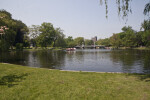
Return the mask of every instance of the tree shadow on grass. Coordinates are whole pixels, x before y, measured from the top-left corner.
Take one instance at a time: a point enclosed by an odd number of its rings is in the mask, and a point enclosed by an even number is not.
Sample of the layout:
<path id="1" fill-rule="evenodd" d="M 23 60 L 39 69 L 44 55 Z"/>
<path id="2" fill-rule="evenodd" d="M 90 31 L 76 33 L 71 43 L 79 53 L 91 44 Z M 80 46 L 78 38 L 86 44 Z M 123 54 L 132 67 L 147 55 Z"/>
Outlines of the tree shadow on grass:
<path id="1" fill-rule="evenodd" d="M 141 81 L 150 82 L 150 74 L 128 74 L 129 76 L 133 76 L 138 77 Z"/>
<path id="2" fill-rule="evenodd" d="M 16 75 L 11 75 L 3 76 L 0 80 L 0 85 L 5 85 L 9 87 L 14 87 L 12 86 L 19 85 L 17 83 L 22 81 L 23 80 L 27 79 L 24 77 L 28 76 L 27 72 L 26 74 Z"/>

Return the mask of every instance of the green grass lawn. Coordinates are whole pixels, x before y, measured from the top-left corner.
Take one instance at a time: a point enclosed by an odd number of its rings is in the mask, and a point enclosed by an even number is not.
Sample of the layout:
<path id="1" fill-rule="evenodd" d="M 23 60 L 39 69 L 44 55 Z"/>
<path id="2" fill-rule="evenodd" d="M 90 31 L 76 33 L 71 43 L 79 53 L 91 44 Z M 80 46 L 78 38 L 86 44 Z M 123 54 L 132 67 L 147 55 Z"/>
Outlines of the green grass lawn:
<path id="1" fill-rule="evenodd" d="M 150 100 L 150 75 L 129 74 L 109 73 L 104 73 L 84 72 L 70 72 L 66 71 L 52 70 L 36 68 L 32 68 L 23 66 L 6 64 L 0 64 L 0 100 Z"/>

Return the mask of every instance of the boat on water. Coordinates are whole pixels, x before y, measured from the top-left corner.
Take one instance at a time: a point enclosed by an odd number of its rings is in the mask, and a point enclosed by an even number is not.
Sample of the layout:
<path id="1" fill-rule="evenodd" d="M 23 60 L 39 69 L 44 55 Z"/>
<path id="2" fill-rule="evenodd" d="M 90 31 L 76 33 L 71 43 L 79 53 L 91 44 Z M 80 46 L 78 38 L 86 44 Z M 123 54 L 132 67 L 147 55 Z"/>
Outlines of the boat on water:
<path id="1" fill-rule="evenodd" d="M 66 51 L 75 51 L 77 49 L 75 48 L 67 48 Z"/>

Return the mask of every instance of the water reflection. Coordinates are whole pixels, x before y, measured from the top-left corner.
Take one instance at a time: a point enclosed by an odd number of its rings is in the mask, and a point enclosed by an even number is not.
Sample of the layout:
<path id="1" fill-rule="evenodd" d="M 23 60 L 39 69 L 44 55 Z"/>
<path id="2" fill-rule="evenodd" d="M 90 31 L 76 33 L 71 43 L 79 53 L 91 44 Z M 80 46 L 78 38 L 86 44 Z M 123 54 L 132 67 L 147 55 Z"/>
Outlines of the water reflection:
<path id="1" fill-rule="evenodd" d="M 150 73 L 150 51 L 142 50 L 108 50 L 90 49 L 83 49 L 85 50 L 70 51 L 72 52 L 60 51 L 43 50 L 31 51 L 27 51 L 19 52 L 19 51 L 0 53 L 0 62 L 10 63 L 15 64 L 24 65 L 34 67 L 48 68 L 55 69 L 72 70 L 85 71 L 89 71 L 108 72 L 120 72 L 139 73 Z"/>
<path id="2" fill-rule="evenodd" d="M 122 71 L 124 72 L 128 72 L 143 73 L 150 73 L 150 51 L 142 50 L 115 50 L 117 51 L 112 51 L 110 57 L 113 62 L 116 63 L 120 64 L 121 67 L 122 65 Z"/>
<path id="3" fill-rule="evenodd" d="M 52 51 L 48 50 L 46 51 L 42 51 L 36 52 L 37 58 L 41 66 L 40 67 L 48 68 L 55 69 L 56 68 L 57 69 L 61 69 L 62 66 L 64 66 L 64 62 L 65 58 L 64 60 L 65 52 L 61 51 Z"/>

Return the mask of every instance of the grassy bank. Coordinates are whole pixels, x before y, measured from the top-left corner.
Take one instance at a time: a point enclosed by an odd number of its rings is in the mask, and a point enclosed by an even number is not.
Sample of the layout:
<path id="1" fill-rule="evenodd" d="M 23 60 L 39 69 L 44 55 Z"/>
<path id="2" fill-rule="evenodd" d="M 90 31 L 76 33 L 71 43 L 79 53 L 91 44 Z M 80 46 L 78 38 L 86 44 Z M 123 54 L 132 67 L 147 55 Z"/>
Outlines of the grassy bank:
<path id="1" fill-rule="evenodd" d="M 144 50 L 150 50 L 150 47 L 131 47 L 133 48 L 129 47 L 123 47 L 115 48 L 111 47 L 114 49 L 119 49 L 124 50 L 131 49 Z"/>
<path id="2" fill-rule="evenodd" d="M 129 74 L 105 73 L 82 72 L 70 72 L 55 70 L 42 69 L 25 67 L 24 66 L 5 64 L 0 64 L 0 100 L 87 100 L 85 99 L 92 100 L 145 100 L 150 100 L 150 75 Z"/>
<path id="3" fill-rule="evenodd" d="M 138 47 L 136 48 L 133 49 L 144 50 L 150 50 L 150 47 Z"/>

